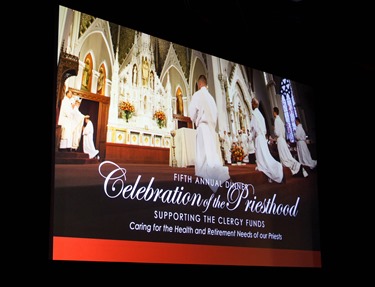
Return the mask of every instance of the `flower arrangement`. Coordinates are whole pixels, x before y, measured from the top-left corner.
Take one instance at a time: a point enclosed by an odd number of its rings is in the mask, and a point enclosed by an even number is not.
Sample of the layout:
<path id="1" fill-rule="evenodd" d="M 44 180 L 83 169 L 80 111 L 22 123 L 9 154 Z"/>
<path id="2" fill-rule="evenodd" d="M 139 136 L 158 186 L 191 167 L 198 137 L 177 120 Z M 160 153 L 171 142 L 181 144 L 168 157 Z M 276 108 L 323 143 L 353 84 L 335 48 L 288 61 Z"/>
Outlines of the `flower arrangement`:
<path id="1" fill-rule="evenodd" d="M 135 108 L 133 104 L 132 104 L 128 101 L 121 101 L 119 105 L 120 110 L 123 111 L 123 117 L 125 117 L 127 123 L 130 116 L 131 118 L 134 112 L 135 112 Z"/>
<path id="2" fill-rule="evenodd" d="M 231 153 L 232 162 L 242 162 L 245 156 L 243 148 L 239 145 L 235 144 L 234 143 L 230 151 Z"/>
<path id="3" fill-rule="evenodd" d="M 160 128 L 161 128 L 166 125 L 166 116 L 164 112 L 160 110 L 159 110 L 155 111 L 155 112 L 153 116 L 153 119 L 155 119 L 159 127 Z"/>

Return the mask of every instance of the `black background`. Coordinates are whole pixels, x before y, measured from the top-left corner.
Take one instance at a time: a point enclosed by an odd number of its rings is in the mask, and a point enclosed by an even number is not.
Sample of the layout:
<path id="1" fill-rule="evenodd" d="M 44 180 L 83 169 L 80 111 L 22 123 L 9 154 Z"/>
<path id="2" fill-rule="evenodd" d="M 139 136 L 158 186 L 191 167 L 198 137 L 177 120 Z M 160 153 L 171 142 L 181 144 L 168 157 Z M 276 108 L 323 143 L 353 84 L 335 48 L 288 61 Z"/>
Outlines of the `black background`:
<path id="1" fill-rule="evenodd" d="M 33 267 L 34 261 L 40 258 L 42 263 L 39 274 L 54 279 L 45 281 L 53 284 L 65 281 L 72 284 L 80 282 L 85 283 L 107 280 L 106 285 L 113 282 L 124 284 L 196 284 L 256 284 L 319 284 L 328 279 L 364 278 L 355 276 L 360 269 L 367 269 L 359 258 L 365 254 L 354 237 L 360 230 L 350 222 L 358 223 L 363 219 L 355 219 L 354 201 L 360 200 L 361 189 L 350 183 L 350 178 L 358 178 L 353 174 L 357 168 L 350 168 L 351 148 L 344 147 L 345 153 L 341 152 L 341 143 L 350 141 L 361 135 L 353 135 L 346 122 L 352 121 L 356 125 L 366 125 L 360 117 L 366 113 L 358 111 L 371 99 L 375 63 L 373 54 L 374 48 L 371 30 L 375 23 L 370 9 L 362 4 L 333 6 L 329 7 L 315 1 L 229 1 L 219 2 L 199 1 L 116 1 L 108 0 L 103 2 L 81 1 L 53 1 L 42 6 L 42 11 L 30 10 L 34 25 L 26 28 L 26 33 L 33 32 L 28 28 L 33 27 L 41 37 L 42 58 L 47 59 L 48 66 L 40 71 L 43 76 L 45 97 L 42 106 L 48 105 L 43 116 L 44 131 L 37 149 L 46 151 L 46 172 L 38 171 L 38 179 L 43 212 L 37 211 L 33 205 L 32 211 L 41 215 L 43 239 L 36 242 L 42 245 L 41 251 L 27 243 L 26 249 L 33 251 L 33 255 L 20 256 L 18 269 L 26 270 Z M 279 75 L 311 85 L 314 89 L 317 110 L 319 177 L 319 194 L 322 258 L 323 268 L 278 268 L 260 267 L 172 265 L 84 262 L 54 262 L 49 259 L 50 255 L 51 188 L 53 184 L 53 166 L 54 104 L 57 50 L 58 3 L 113 22 L 226 59 Z M 354 150 L 359 147 L 356 143 L 350 142 Z M 369 99 L 363 104 L 359 98 Z M 30 233 L 29 237 L 34 237 L 34 233 Z"/>

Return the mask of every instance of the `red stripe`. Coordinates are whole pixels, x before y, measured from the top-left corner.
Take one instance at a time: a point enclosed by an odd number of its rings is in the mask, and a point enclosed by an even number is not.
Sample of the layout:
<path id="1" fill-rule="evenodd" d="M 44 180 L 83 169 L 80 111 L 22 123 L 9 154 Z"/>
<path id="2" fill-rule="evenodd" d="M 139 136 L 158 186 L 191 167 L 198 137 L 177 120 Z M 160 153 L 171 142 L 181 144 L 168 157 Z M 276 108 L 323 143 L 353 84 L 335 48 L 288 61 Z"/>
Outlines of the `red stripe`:
<path id="1" fill-rule="evenodd" d="M 166 243 L 132 241 L 78 238 L 64 237 L 53 237 L 53 260 L 87 261 L 154 263 L 187 264 L 228 265 L 255 266 L 296 267 L 321 267 L 321 251 L 292 250 L 261 248 L 236 247 L 186 244 Z"/>

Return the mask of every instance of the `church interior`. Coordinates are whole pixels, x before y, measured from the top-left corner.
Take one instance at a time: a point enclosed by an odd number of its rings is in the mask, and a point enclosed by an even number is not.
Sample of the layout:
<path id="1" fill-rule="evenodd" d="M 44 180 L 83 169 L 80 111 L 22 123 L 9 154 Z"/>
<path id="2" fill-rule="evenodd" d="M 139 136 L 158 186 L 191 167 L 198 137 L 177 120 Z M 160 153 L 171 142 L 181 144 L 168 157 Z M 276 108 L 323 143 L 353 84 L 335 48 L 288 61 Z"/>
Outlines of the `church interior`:
<path id="1" fill-rule="evenodd" d="M 263 71 L 160 38 L 75 10 L 60 5 L 59 15 L 61 24 L 59 38 L 56 110 L 58 118 L 62 100 L 67 89 L 72 90 L 74 96 L 80 100 L 80 113 L 89 114 L 93 122 L 95 131 L 95 144 L 98 148 L 100 158 L 119 162 L 142 163 L 168 163 L 171 149 L 174 141 L 181 142 L 180 137 L 186 143 L 185 148 L 194 150 L 194 135 L 181 132 L 181 128 L 194 128 L 188 114 L 188 106 L 192 96 L 197 90 L 197 80 L 200 74 L 208 75 L 208 87 L 216 102 L 219 114 L 217 129 L 218 139 L 222 144 L 225 134 L 231 135 L 230 141 L 237 141 L 241 134 L 246 134 L 249 129 L 251 117 L 251 98 L 259 98 L 261 111 L 265 114 L 268 136 L 274 136 L 272 131 L 273 121 L 272 110 L 273 106 L 280 106 L 284 112 L 281 116 L 287 125 L 287 138 L 291 143 L 295 142 L 293 132 L 296 128 L 295 117 L 299 116 L 309 137 L 310 149 L 316 150 L 316 130 L 315 105 L 312 87 L 281 75 Z M 67 158 L 76 154 L 57 153 L 57 163 L 74 163 L 74 158 Z M 56 143 L 59 144 L 59 119 L 58 119 Z M 79 149 L 82 144 L 77 143 L 75 149 Z M 177 134 L 172 136 L 171 132 L 176 130 Z"/>

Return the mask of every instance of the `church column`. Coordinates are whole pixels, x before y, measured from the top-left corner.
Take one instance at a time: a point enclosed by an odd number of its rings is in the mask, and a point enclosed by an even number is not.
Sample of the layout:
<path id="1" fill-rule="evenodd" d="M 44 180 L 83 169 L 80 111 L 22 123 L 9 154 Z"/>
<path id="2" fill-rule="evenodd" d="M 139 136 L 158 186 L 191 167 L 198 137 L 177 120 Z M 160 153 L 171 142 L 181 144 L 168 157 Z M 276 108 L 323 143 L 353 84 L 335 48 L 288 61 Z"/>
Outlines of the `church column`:
<path id="1" fill-rule="evenodd" d="M 222 124 L 223 129 L 227 131 L 228 133 L 228 126 L 229 128 L 231 124 L 230 115 L 230 104 L 231 104 L 229 96 L 228 85 L 228 80 L 226 75 L 222 73 L 221 73 L 217 75 L 220 83 L 222 94 L 222 96 L 225 100 L 226 101 L 222 103 L 225 105 L 224 112 L 225 110 L 225 115 L 223 118 L 223 126 Z"/>
<path id="2" fill-rule="evenodd" d="M 272 75 L 267 73 L 266 75 L 267 77 L 267 86 L 266 84 L 267 91 L 270 101 L 271 106 L 269 110 L 272 111 L 273 111 L 273 107 L 278 107 L 280 111 L 282 111 L 282 105 L 281 98 L 276 92 L 276 84 L 274 80 Z M 285 122 L 284 114 L 283 112 L 280 112 L 279 117 Z"/>
<path id="3" fill-rule="evenodd" d="M 120 84 L 119 77 L 119 70 L 118 55 L 118 51 L 119 43 L 117 43 L 117 46 L 116 55 L 115 60 L 113 66 L 112 83 L 112 87 L 110 93 L 110 103 L 108 119 L 108 125 L 112 125 L 118 122 L 118 116 L 119 94 L 119 89 L 120 91 L 119 82 Z M 118 40 L 117 42 L 119 41 L 120 32 L 120 28 L 119 26 L 118 33 Z"/>
<path id="4" fill-rule="evenodd" d="M 234 106 L 232 102 L 229 105 L 228 115 L 230 120 L 229 128 L 230 126 L 230 131 L 232 135 L 237 133 L 236 131 L 234 117 L 235 119 L 235 115 Z"/>

